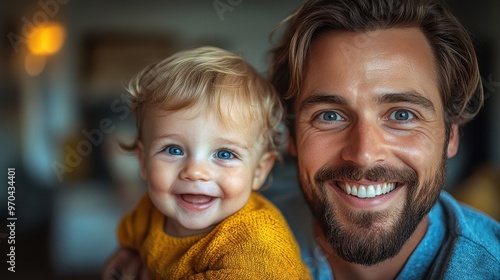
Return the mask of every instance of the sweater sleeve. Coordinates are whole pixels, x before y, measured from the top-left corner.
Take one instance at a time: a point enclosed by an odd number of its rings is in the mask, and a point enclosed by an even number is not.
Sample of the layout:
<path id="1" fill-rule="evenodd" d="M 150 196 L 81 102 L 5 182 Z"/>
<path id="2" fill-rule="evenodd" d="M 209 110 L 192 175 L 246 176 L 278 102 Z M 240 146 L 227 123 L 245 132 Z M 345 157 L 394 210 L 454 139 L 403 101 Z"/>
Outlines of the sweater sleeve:
<path id="1" fill-rule="evenodd" d="M 150 200 L 148 195 L 144 195 L 135 207 L 128 213 L 122 218 L 119 224 L 117 232 L 119 244 L 123 247 L 134 249 L 138 251 L 140 250 L 145 239 L 149 231 L 154 207 Z"/>

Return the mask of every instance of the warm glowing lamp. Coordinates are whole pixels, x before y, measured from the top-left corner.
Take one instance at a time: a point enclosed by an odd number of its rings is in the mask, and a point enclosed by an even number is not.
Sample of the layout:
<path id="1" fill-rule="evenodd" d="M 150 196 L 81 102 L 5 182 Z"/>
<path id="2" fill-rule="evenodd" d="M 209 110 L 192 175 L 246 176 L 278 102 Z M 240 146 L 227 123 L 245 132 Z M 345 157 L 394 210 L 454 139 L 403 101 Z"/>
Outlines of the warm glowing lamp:
<path id="1" fill-rule="evenodd" d="M 65 35 L 65 31 L 64 27 L 60 24 L 55 22 L 50 22 L 43 25 L 38 26 L 32 31 L 32 35 L 28 39 L 28 48 L 31 54 L 36 55 L 45 55 L 43 56 L 51 55 L 59 51 L 64 43 Z"/>

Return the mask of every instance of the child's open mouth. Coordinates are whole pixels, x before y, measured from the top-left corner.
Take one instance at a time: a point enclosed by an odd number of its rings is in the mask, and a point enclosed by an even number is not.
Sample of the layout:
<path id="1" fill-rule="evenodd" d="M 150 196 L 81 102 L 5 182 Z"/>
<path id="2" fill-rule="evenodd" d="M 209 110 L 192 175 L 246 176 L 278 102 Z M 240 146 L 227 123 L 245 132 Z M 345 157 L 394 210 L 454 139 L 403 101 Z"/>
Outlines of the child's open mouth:
<path id="1" fill-rule="evenodd" d="M 200 194 L 179 194 L 181 195 L 177 195 L 178 200 L 184 208 L 186 208 L 189 210 L 195 211 L 199 211 L 204 210 L 210 207 L 216 199 L 216 198 L 211 196 Z"/>

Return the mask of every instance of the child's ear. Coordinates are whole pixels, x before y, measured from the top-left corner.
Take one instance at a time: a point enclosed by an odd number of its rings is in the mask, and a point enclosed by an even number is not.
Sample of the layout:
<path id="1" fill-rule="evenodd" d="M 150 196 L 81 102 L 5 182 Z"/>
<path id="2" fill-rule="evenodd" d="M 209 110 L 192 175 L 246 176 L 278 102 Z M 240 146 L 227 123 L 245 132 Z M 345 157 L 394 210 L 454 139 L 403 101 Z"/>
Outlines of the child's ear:
<path id="1" fill-rule="evenodd" d="M 141 141 L 138 141 L 137 143 L 136 154 L 139 162 L 140 174 L 140 175 L 143 180 L 147 180 L 146 177 L 147 179 L 146 173 L 147 175 L 146 168 L 145 153 L 143 145 Z"/>
<path id="2" fill-rule="evenodd" d="M 451 158 L 457 154 L 459 143 L 459 129 L 458 124 L 452 124 L 450 131 L 449 139 L 447 149 L 447 157 L 450 158 Z"/>
<path id="3" fill-rule="evenodd" d="M 255 171 L 252 184 L 252 190 L 255 191 L 259 190 L 261 188 L 270 172 L 275 162 L 276 158 L 276 156 L 274 152 L 265 152 L 261 157 L 255 170 Z"/>

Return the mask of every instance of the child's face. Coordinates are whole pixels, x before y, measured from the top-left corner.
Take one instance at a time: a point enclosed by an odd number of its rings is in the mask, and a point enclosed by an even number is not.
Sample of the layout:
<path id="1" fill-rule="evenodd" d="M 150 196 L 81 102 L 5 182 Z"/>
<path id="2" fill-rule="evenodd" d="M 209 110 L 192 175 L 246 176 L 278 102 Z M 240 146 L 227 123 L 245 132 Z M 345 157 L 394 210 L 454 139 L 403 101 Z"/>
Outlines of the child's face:
<path id="1" fill-rule="evenodd" d="M 204 109 L 196 106 L 174 112 L 168 112 L 155 108 L 148 108 L 143 121 L 142 139 L 139 143 L 138 154 L 141 166 L 141 175 L 148 183 L 149 193 L 152 201 L 159 211 L 168 217 L 164 230 L 169 234 L 175 236 L 187 236 L 209 231 L 221 221 L 241 209 L 246 203 L 252 191 L 260 188 L 273 165 L 275 158 L 272 153 L 266 152 L 259 138 L 261 134 L 255 122 L 243 122 L 237 129 L 224 127 L 213 113 L 202 113 L 193 118 L 195 112 L 199 112 Z"/>

